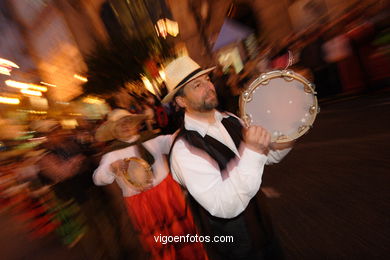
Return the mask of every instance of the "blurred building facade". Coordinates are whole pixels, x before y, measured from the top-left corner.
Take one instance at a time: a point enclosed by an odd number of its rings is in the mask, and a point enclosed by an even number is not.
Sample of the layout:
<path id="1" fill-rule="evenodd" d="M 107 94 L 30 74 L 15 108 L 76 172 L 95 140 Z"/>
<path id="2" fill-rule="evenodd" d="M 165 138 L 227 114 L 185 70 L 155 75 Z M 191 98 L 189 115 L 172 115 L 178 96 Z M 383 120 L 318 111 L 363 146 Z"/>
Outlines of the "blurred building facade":
<path id="1" fill-rule="evenodd" d="M 174 18 L 179 24 L 180 33 L 178 41 L 184 42 L 190 55 L 204 65 L 215 62 L 217 58 L 212 50 L 222 26 L 226 18 L 231 18 L 247 26 L 254 31 L 258 40 L 267 42 L 267 44 L 274 46 L 279 46 L 287 36 L 305 29 L 308 27 L 320 24 L 325 21 L 330 21 L 336 19 L 348 9 L 355 5 L 364 3 L 368 4 L 376 2 L 371 0 L 347 0 L 343 1 L 333 0 L 284 0 L 276 1 L 254 0 L 238 0 L 234 1 L 216 0 L 166 0 L 169 6 Z"/>
<path id="2" fill-rule="evenodd" d="M 115 38 L 126 37 L 143 37 L 147 35 L 157 37 L 157 21 L 166 18 L 176 21 L 179 27 L 179 34 L 175 37 L 168 35 L 165 40 L 174 45 L 178 52 L 187 53 L 204 66 L 216 63 L 219 54 L 213 49 L 220 34 L 221 29 L 227 18 L 231 19 L 253 31 L 257 41 L 266 43 L 271 46 L 282 47 L 283 39 L 314 24 L 320 24 L 325 20 L 334 20 L 352 6 L 358 3 L 376 1 L 370 0 L 359 1 L 355 0 L 282 0 L 278 1 L 248 0 L 227 1 L 223 0 L 137 0 L 133 1 L 109 0 L 6 0 L 1 2 L 2 11 L 0 30 L 4 36 L 0 42 L 0 56 L 8 57 L 21 65 L 21 69 L 12 74 L 18 79 L 36 83 L 42 81 L 58 86 L 50 88 L 47 94 L 49 99 L 61 101 L 71 100 L 82 92 L 82 81 L 74 77 L 75 73 L 82 76 L 87 70 L 84 59 L 98 43 L 103 44 Z"/>
<path id="3" fill-rule="evenodd" d="M 8 0 L 7 3 L 10 14 L 18 24 L 19 30 L 28 49 L 28 53 L 34 62 L 37 68 L 37 75 L 41 81 L 57 86 L 49 88 L 47 95 L 50 100 L 67 101 L 80 94 L 82 82 L 74 77 L 75 74 L 83 74 L 87 69 L 83 61 L 83 55 L 86 55 L 94 46 L 94 42 L 98 39 L 104 39 L 106 35 L 100 20 L 96 14 L 94 1 L 85 1 L 39 0 L 35 1 L 21 0 Z M 23 66 L 20 70 L 24 70 Z"/>
<path id="4" fill-rule="evenodd" d="M 17 61 L 18 66 L 23 67 L 24 69 L 23 73 L 18 73 L 15 69 L 14 75 L 17 80 L 23 80 L 23 78 L 27 78 L 31 80 L 36 80 L 40 79 L 35 76 L 37 71 L 37 67 L 29 54 L 29 49 L 27 45 L 23 35 L 17 22 L 14 18 L 10 13 L 5 2 L 0 0 L 0 33 L 1 37 L 0 44 L 0 57 L 12 61 Z M 10 91 L 12 92 L 12 88 L 7 88 L 7 86 L 2 82 L 10 77 L 0 74 L 1 85 L 0 83 L 1 92 Z"/>
<path id="5" fill-rule="evenodd" d="M 38 84 L 42 81 L 57 86 L 49 88 L 46 95 L 52 101 L 68 101 L 81 94 L 82 90 L 81 86 L 84 82 L 74 77 L 74 75 L 82 75 L 88 70 L 83 59 L 99 44 L 104 44 L 111 40 L 118 39 L 122 37 L 139 38 L 148 36 L 157 37 L 153 20 L 161 16 L 162 9 L 165 5 L 163 1 L 159 2 L 138 0 L 137 1 L 105 0 L 3 0 L 0 18 L 2 22 L 0 28 L 3 38 L 0 42 L 0 57 L 8 58 L 20 64 L 20 70 L 15 70 L 12 75 L 12 79 L 25 82 Z"/>

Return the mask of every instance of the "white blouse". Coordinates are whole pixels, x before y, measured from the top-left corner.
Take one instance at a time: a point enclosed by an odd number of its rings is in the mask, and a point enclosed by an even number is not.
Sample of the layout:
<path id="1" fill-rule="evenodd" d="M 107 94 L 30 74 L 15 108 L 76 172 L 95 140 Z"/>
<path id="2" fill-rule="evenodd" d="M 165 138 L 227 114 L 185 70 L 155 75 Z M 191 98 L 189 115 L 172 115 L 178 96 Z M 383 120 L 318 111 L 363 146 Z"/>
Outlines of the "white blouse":
<path id="1" fill-rule="evenodd" d="M 130 197 L 140 193 L 140 192 L 131 188 L 122 178 L 118 178 L 111 170 L 110 164 L 118 160 L 133 157 L 140 157 L 139 153 L 135 146 L 131 146 L 122 149 L 110 152 L 104 155 L 101 160 L 98 168 L 94 171 L 93 180 L 96 185 L 105 185 L 110 184 L 116 181 L 122 190 L 123 197 Z M 155 161 L 152 167 L 154 176 L 153 181 L 153 187 L 162 182 L 169 173 L 169 169 L 165 154 L 169 153 L 170 148 L 172 141 L 172 135 L 163 135 L 147 141 L 143 143 L 144 147 L 154 156 Z M 130 143 L 135 141 L 140 137 L 138 136 L 126 141 Z"/>

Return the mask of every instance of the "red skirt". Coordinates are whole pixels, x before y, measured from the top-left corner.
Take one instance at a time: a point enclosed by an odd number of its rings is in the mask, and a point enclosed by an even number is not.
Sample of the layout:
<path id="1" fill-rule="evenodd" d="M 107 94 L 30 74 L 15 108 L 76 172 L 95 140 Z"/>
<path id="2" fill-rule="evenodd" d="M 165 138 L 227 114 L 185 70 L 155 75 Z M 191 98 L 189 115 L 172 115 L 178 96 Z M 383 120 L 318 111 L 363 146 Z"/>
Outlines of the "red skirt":
<path id="1" fill-rule="evenodd" d="M 184 241 L 184 237 L 182 237 L 182 242 L 167 242 L 167 236 L 186 236 L 186 235 L 195 236 L 197 232 L 189 207 L 179 185 L 173 179 L 169 173 L 168 176 L 159 184 L 151 189 L 134 196 L 124 198 L 126 203 L 129 215 L 135 228 L 139 234 L 141 242 L 146 250 L 151 253 L 152 259 L 171 260 L 179 259 L 202 260 L 207 258 L 203 245 L 199 242 Z"/>

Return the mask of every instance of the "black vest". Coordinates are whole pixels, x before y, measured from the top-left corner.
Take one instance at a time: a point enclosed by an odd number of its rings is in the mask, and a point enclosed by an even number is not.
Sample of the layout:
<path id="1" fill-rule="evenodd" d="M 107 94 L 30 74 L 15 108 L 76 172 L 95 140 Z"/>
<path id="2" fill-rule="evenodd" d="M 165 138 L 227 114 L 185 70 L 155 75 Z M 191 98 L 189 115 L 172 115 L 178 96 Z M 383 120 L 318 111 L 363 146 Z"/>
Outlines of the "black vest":
<path id="1" fill-rule="evenodd" d="M 175 143 L 179 138 L 183 138 L 187 143 L 205 152 L 212 158 L 217 162 L 221 172 L 226 169 L 227 164 L 236 157 L 235 153 L 229 148 L 224 144 L 212 137 L 207 135 L 203 137 L 196 131 L 188 130 L 183 127 L 179 132 L 173 143 L 171 147 L 171 152 Z M 243 127 L 238 119 L 232 116 L 223 119 L 221 122 L 231 137 L 237 149 L 238 149 L 243 139 L 242 131 Z"/>
<path id="2" fill-rule="evenodd" d="M 270 259 L 278 259 L 283 258 L 279 255 L 279 246 L 274 244 L 272 226 L 267 215 L 260 209 L 259 201 L 256 197 L 252 199 L 244 212 L 232 219 L 224 219 L 213 216 L 199 204 L 196 201 L 188 192 L 187 197 L 192 212 L 195 217 L 195 221 L 200 230 L 203 235 L 218 234 L 214 231 L 222 226 L 233 226 L 233 230 L 226 229 L 227 234 L 234 234 L 236 229 L 232 223 L 242 221 L 246 222 L 246 231 L 240 232 L 247 232 L 252 241 L 252 251 L 257 254 L 256 250 L 264 251 L 268 251 L 267 244 L 276 249 L 270 249 L 277 252 L 270 252 L 271 255 L 276 255 Z M 183 127 L 179 132 L 172 144 L 168 159 L 170 159 L 171 152 L 174 145 L 178 139 L 183 138 L 189 144 L 205 152 L 216 161 L 220 169 L 221 173 L 226 169 L 228 163 L 236 157 L 235 153 L 225 145 L 212 137 L 207 135 L 203 137 L 196 131 L 188 130 Z M 242 133 L 243 127 L 238 119 L 234 116 L 230 116 L 221 120 L 221 122 L 231 137 L 238 150 L 243 139 Z M 226 259 L 226 255 L 221 257 L 220 253 L 216 253 L 215 244 L 206 244 L 210 259 Z M 236 249 L 241 246 L 240 242 L 229 245 Z M 249 257 L 249 259 L 261 259 L 257 257 Z"/>

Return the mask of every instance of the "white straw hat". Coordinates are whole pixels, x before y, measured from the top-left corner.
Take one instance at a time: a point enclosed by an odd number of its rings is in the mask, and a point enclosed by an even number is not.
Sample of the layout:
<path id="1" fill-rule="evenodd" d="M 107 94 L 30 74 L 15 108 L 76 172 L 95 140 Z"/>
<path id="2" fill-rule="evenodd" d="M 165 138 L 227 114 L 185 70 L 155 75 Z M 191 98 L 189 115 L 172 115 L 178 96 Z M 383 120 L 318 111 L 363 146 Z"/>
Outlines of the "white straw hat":
<path id="1" fill-rule="evenodd" d="M 97 130 L 95 134 L 95 139 L 98 141 L 102 142 L 111 140 L 115 139 L 115 136 L 113 135 L 113 131 L 115 127 L 117 122 L 121 119 L 125 117 L 127 117 L 131 120 L 133 120 L 134 124 L 139 124 L 149 116 L 142 114 L 133 114 L 128 111 L 124 109 L 115 109 L 109 113 L 107 121 L 102 124 Z"/>
<path id="2" fill-rule="evenodd" d="M 187 56 L 183 56 L 174 60 L 169 64 L 167 66 L 164 71 L 166 79 L 166 83 L 168 90 L 168 94 L 163 98 L 162 103 L 166 103 L 170 102 L 180 88 L 190 81 L 200 76 L 208 73 L 216 67 L 206 69 L 202 69 L 197 63 Z"/>

